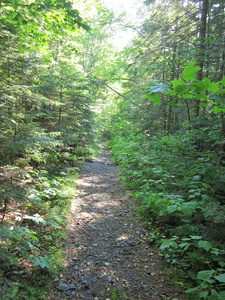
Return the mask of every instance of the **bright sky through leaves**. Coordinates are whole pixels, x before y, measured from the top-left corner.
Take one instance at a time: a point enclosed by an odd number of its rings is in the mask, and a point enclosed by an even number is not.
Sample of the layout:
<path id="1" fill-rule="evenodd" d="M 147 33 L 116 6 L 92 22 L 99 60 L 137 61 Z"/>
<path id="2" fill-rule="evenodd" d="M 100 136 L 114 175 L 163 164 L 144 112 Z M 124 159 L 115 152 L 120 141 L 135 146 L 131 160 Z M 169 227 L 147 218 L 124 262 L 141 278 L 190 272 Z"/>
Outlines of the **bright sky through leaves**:
<path id="1" fill-rule="evenodd" d="M 138 23 L 138 14 L 137 16 L 138 8 L 142 5 L 142 1 L 132 0 L 123 0 L 125 1 L 117 0 L 104 0 L 104 2 L 106 6 L 114 11 L 117 16 L 123 12 L 126 12 L 126 19 L 128 24 L 134 25 Z M 115 34 L 113 38 L 112 42 L 116 48 L 121 49 L 128 44 L 135 35 L 136 34 L 134 30 L 127 28 L 126 30 L 121 28 Z"/>

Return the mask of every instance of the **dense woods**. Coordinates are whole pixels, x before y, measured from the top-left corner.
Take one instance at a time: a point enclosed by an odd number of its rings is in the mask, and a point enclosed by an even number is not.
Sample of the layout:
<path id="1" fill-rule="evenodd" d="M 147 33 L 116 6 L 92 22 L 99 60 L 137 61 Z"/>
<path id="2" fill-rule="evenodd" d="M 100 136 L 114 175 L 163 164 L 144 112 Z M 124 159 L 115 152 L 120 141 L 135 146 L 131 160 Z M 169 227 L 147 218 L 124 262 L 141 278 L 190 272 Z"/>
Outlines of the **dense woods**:
<path id="1" fill-rule="evenodd" d="M 0 237 L 1 241 L 0 258 L 1 264 L 0 277 L 3 299 L 47 299 L 45 285 L 47 278 L 53 279 L 60 268 L 66 221 L 70 200 L 75 194 L 74 182 L 83 160 L 97 153 L 101 139 L 105 139 L 112 152 L 113 159 L 121 168 L 121 179 L 138 204 L 138 214 L 150 231 L 150 243 L 157 244 L 166 263 L 170 264 L 175 283 L 192 299 L 224 299 L 225 273 L 225 205 L 225 32 L 225 2 L 213 0 L 190 1 L 164 0 L 145 0 L 138 12 L 143 24 L 139 26 L 127 22 L 123 13 L 117 15 L 98 1 L 18 1 L 0 1 L 0 73 L 0 163 L 0 206 L 1 218 Z M 134 27 L 136 34 L 131 43 L 119 51 L 112 44 L 112 36 L 116 39 L 115 30 Z"/>

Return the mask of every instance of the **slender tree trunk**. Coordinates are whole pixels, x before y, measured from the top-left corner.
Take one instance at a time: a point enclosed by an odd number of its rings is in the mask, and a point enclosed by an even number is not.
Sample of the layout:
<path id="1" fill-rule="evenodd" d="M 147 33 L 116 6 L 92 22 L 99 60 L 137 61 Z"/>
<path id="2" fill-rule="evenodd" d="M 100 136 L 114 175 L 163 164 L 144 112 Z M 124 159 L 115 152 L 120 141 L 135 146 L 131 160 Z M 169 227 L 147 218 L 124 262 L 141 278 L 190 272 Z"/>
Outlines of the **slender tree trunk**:
<path id="1" fill-rule="evenodd" d="M 225 48 L 224 49 L 221 56 L 221 61 L 222 59 L 221 66 L 221 79 L 222 79 L 224 75 L 225 77 Z M 225 136 L 225 113 L 221 113 L 221 132 L 223 136 L 224 138 Z M 223 7 L 221 7 L 221 9 L 223 12 L 224 14 L 225 10 L 224 2 L 220 5 L 223 5 Z M 225 154 L 225 145 L 223 142 L 222 145 L 222 150 Z M 225 47 L 225 38 L 224 39 L 224 47 Z M 224 26 L 224 24 L 223 24 L 222 29 Z M 224 22 L 224 18 L 223 21 Z"/>
<path id="2" fill-rule="evenodd" d="M 200 82 L 203 78 L 204 59 L 205 57 L 205 41 L 207 29 L 207 18 L 208 14 L 209 0 L 202 0 L 201 20 L 200 24 L 199 33 L 199 39 L 200 43 L 199 48 L 199 55 L 197 63 L 200 68 L 198 74 L 197 78 Z M 200 100 L 196 100 L 195 102 L 194 109 L 194 114 L 195 116 L 199 116 L 200 112 L 200 105 L 199 107 Z"/>
<path id="3" fill-rule="evenodd" d="M 162 96 L 163 112 L 163 130 L 165 130 L 166 132 L 167 128 L 167 115 L 166 108 L 167 104 L 165 100 L 164 93 Z M 162 73 L 162 81 L 164 84 L 165 80 L 165 64 L 163 64 Z M 164 54 L 165 50 L 164 49 L 163 56 L 163 60 L 164 58 Z"/>
<path id="4" fill-rule="evenodd" d="M 225 38 L 223 40 L 223 45 L 224 45 L 221 57 L 222 62 L 221 63 L 221 80 L 225 74 Z M 221 10 L 224 16 L 225 10 L 225 4 L 223 1 L 221 5 Z M 224 28 L 225 24 L 225 18 L 222 18 L 222 22 L 221 27 Z M 223 35 L 222 35 L 224 38 L 224 34 L 223 33 L 223 32 L 221 32 Z"/>
<path id="5" fill-rule="evenodd" d="M 176 77 L 176 64 L 175 66 L 176 60 L 176 41 L 174 41 L 173 49 L 171 50 L 173 50 L 172 61 L 172 68 L 171 72 L 170 81 L 173 81 Z M 171 132 L 172 117 L 173 111 L 173 107 L 170 103 L 168 109 L 167 126 L 167 131 L 170 132 Z M 173 95 L 171 98 L 170 96 L 169 102 L 173 100 Z"/>
<path id="6" fill-rule="evenodd" d="M 221 67 L 221 80 L 225 74 L 225 49 L 222 54 L 221 60 L 222 58 Z M 224 50 L 225 48 L 225 38 L 224 40 Z"/>
<path id="7" fill-rule="evenodd" d="M 58 122 L 59 126 L 61 126 L 62 118 L 62 107 L 61 105 L 59 111 L 59 115 Z M 63 96 L 63 87 L 62 85 L 61 85 L 60 89 L 61 87 L 60 94 L 60 99 L 62 102 Z"/>
<path id="8" fill-rule="evenodd" d="M 188 123 L 192 122 L 191 121 L 190 110 L 189 105 L 187 100 L 184 100 L 186 105 L 187 111 Z"/>
<path id="9" fill-rule="evenodd" d="M 172 105 L 169 104 L 168 111 L 167 126 L 167 131 L 170 132 L 171 131 L 171 127 L 172 113 Z"/>

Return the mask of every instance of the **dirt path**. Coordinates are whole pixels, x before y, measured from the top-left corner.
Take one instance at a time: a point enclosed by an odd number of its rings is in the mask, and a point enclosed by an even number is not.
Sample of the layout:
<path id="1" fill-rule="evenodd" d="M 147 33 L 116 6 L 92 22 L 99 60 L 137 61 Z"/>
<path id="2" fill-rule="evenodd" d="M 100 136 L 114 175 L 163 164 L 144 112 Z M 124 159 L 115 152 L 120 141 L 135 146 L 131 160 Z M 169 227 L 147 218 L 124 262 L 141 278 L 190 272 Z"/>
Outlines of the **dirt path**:
<path id="1" fill-rule="evenodd" d="M 110 162 L 108 150 L 104 149 L 102 153 L 92 162 L 85 162 L 83 171 L 78 181 L 78 194 L 72 203 L 72 213 L 69 222 L 69 235 L 65 251 L 65 271 L 59 280 L 55 280 L 55 287 L 49 299 L 110 300 L 134 300 L 183 299 L 181 295 L 163 279 L 163 268 L 159 258 L 156 253 L 148 244 L 147 232 L 143 228 L 142 223 L 135 219 L 135 206 L 132 200 L 125 192 L 119 181 L 118 168 Z M 60 293 L 64 295 L 60 297 Z"/>

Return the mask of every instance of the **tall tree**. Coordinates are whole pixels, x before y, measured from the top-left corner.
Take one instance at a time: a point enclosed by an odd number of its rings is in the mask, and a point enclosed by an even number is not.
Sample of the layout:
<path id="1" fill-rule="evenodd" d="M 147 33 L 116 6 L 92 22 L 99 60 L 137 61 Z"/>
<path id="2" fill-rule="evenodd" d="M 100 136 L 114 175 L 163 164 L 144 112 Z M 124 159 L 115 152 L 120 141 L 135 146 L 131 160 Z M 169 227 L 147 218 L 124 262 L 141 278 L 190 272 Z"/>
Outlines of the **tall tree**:
<path id="1" fill-rule="evenodd" d="M 198 76 L 197 78 L 200 82 L 203 78 L 203 75 L 206 57 L 205 58 L 206 46 L 206 42 L 207 26 L 207 22 L 209 5 L 209 1 L 207 0 L 203 0 L 200 4 L 201 6 L 199 30 L 198 33 L 199 47 L 197 61 L 197 63 L 200 69 L 198 72 Z M 194 111 L 195 116 L 199 116 L 200 108 L 199 103 L 200 105 L 200 100 L 196 100 L 195 102 L 195 106 Z"/>

